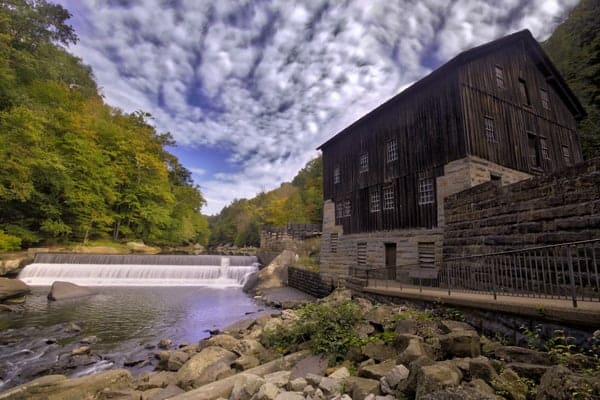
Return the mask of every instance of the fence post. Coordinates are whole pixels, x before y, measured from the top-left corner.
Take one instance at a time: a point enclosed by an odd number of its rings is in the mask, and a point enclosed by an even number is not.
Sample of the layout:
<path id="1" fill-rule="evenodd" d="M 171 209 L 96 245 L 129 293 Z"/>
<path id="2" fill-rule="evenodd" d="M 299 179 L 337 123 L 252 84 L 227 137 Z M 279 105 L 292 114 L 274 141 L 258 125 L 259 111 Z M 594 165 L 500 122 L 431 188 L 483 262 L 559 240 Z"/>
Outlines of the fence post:
<path id="1" fill-rule="evenodd" d="M 448 263 L 444 263 L 444 264 L 446 268 L 447 276 L 447 280 L 448 294 L 450 297 L 451 293 L 451 284 L 450 269 L 448 265 Z"/>
<path id="2" fill-rule="evenodd" d="M 496 280 L 496 275 L 494 258 L 492 257 L 491 256 L 491 260 L 492 272 L 491 270 L 492 276 L 492 286 L 493 296 L 494 300 L 497 300 Z"/>
<path id="3" fill-rule="evenodd" d="M 573 267 L 573 263 L 571 251 L 571 247 L 569 245 L 567 248 L 568 262 L 569 272 L 569 276 L 571 287 L 571 293 L 572 297 L 573 307 L 577 307 L 577 303 L 576 292 L 574 274 Z"/>

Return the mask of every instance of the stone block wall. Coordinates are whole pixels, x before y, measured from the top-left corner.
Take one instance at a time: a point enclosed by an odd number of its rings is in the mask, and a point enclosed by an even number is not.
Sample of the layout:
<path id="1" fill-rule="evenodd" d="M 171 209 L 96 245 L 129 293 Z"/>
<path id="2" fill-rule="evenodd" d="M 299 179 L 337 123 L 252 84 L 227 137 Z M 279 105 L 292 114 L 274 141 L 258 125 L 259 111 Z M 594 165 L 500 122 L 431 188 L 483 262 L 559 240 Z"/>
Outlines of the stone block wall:
<path id="1" fill-rule="evenodd" d="M 301 291 L 312 295 L 318 298 L 322 298 L 328 295 L 334 289 L 330 282 L 323 281 L 319 273 L 310 271 L 303 269 L 291 267 L 288 267 L 288 286 L 295 288 Z"/>
<path id="2" fill-rule="evenodd" d="M 447 197 L 444 204 L 445 222 L 443 245 L 444 258 L 448 258 L 536 246 L 600 238 L 600 157 L 568 169 L 545 176 L 536 177 L 502 187 L 498 182 L 491 181 Z"/>

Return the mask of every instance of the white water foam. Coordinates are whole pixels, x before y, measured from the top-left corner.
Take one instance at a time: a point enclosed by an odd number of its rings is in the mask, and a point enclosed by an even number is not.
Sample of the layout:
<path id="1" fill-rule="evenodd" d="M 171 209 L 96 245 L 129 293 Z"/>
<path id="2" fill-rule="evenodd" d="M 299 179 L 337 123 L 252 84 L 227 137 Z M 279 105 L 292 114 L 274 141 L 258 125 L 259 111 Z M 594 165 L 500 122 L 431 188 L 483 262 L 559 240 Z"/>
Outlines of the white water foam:
<path id="1" fill-rule="evenodd" d="M 68 264 L 46 263 L 34 263 L 26 266 L 17 277 L 32 286 L 49 286 L 56 281 L 66 281 L 85 286 L 190 286 L 227 287 L 242 287 L 248 275 L 258 270 L 258 265 L 234 266 L 229 266 L 229 259 L 223 258 L 221 265 L 209 266 L 187 265 L 167 265 L 133 264 L 118 265 L 114 264 Z"/>

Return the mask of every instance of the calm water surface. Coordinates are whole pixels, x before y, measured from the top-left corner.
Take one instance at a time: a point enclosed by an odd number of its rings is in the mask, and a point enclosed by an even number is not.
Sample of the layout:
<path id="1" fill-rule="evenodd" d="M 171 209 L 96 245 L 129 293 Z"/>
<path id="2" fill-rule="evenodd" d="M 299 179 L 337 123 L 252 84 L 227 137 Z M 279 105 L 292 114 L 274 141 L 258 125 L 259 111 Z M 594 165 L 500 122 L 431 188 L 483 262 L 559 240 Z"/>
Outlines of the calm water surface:
<path id="1" fill-rule="evenodd" d="M 0 314 L 0 390 L 28 380 L 33 376 L 54 372 L 58 361 L 65 358 L 64 351 L 80 346 L 79 340 L 91 335 L 98 336 L 99 341 L 91 346 L 93 353 L 99 354 L 102 360 L 87 365 L 71 368 L 63 373 L 77 376 L 98 370 L 123 366 L 144 359 L 150 359 L 157 350 L 154 346 L 163 338 L 169 338 L 177 345 L 183 343 L 193 343 L 209 335 L 208 330 L 220 329 L 237 320 L 269 311 L 257 303 L 239 288 L 171 287 L 98 287 L 99 294 L 86 298 L 54 302 L 47 301 L 46 296 L 49 289 L 37 287 L 27 299 L 25 312 L 20 314 L 10 313 Z M 82 328 L 81 332 L 65 334 L 67 323 L 75 323 Z M 143 369 L 152 369 L 153 365 L 146 364 Z"/>

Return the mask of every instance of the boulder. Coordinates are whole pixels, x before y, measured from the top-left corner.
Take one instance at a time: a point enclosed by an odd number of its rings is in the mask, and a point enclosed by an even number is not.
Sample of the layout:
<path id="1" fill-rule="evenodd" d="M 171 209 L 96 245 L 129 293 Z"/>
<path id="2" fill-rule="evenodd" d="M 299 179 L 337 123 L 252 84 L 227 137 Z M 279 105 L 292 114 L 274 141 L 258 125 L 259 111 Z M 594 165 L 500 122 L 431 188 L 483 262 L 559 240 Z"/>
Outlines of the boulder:
<path id="1" fill-rule="evenodd" d="M 406 334 L 415 335 L 417 332 L 417 321 L 413 319 L 403 319 L 396 322 L 395 333 L 400 334 Z"/>
<path id="2" fill-rule="evenodd" d="M 215 381 L 221 375 L 231 370 L 230 366 L 237 357 L 235 354 L 219 347 L 212 346 L 204 349 L 199 353 L 190 358 L 177 372 L 177 385 L 186 390 L 201 386 L 204 384 Z"/>
<path id="3" fill-rule="evenodd" d="M 505 369 L 494 379 L 490 383 L 491 385 L 497 392 L 506 393 L 508 398 L 512 400 L 526 400 L 527 396 L 528 388 L 526 384 L 519 377 L 512 369 Z"/>
<path id="4" fill-rule="evenodd" d="M 259 390 L 265 383 L 264 379 L 258 376 L 253 374 L 242 373 L 237 376 L 229 398 L 231 400 L 250 400 L 254 394 L 256 394 Z"/>
<path id="5" fill-rule="evenodd" d="M 380 394 L 379 385 L 380 385 L 378 380 L 376 380 L 358 377 L 349 377 L 344 380 L 344 389 L 346 393 L 351 394 L 352 400 L 363 400 L 370 394 L 376 395 Z"/>
<path id="6" fill-rule="evenodd" d="M 107 391 L 129 390 L 132 386 L 132 377 L 128 370 L 116 369 L 78 378 L 68 379 L 61 375 L 50 375 L 39 378 L 1 393 L 0 400 L 75 400 L 90 398 L 98 398 Z"/>
<path id="7" fill-rule="evenodd" d="M 158 345 L 158 347 L 162 349 L 166 349 L 170 348 L 173 344 L 173 342 L 171 339 L 165 338 L 163 339 L 161 339 Z"/>
<path id="8" fill-rule="evenodd" d="M 267 382 L 271 383 L 280 388 L 287 386 L 288 383 L 290 379 L 290 371 L 279 371 L 264 375 L 264 380 Z"/>
<path id="9" fill-rule="evenodd" d="M 251 355 L 242 355 L 232 363 L 232 368 L 237 369 L 235 370 L 241 371 L 256 367 L 256 366 L 260 365 L 260 363 L 259 359 Z"/>
<path id="10" fill-rule="evenodd" d="M 156 254 L 160 253 L 161 249 L 157 247 L 154 247 L 146 245 L 142 242 L 137 242 L 131 241 L 133 242 L 127 242 L 126 245 L 129 250 L 133 253 L 150 254 Z"/>
<path id="11" fill-rule="evenodd" d="M 224 333 L 228 333 L 232 335 L 236 335 L 244 332 L 250 328 L 255 322 L 255 320 L 251 318 L 246 318 L 248 319 L 243 319 L 235 322 L 231 324 L 225 328 L 223 330 Z"/>
<path id="12" fill-rule="evenodd" d="M 13 298 L 21 297 L 30 292 L 30 287 L 22 281 L 18 279 L 0 278 L 0 301 Z"/>
<path id="13" fill-rule="evenodd" d="M 424 356 L 429 356 L 429 355 L 424 346 L 423 342 L 421 338 L 416 336 L 408 339 L 408 343 L 402 352 L 398 355 L 397 359 L 398 363 L 403 364 L 410 364 L 412 361 Z"/>
<path id="14" fill-rule="evenodd" d="M 483 356 L 481 356 L 469 360 L 469 374 L 473 380 L 479 378 L 487 382 L 491 382 L 497 375 L 496 371 L 493 366 L 493 365 L 489 359 Z"/>
<path id="15" fill-rule="evenodd" d="M 182 389 L 175 385 L 171 384 L 172 385 L 169 385 L 163 389 L 161 389 L 147 399 L 148 400 L 164 400 L 171 399 L 171 398 L 184 392 Z"/>
<path id="16" fill-rule="evenodd" d="M 345 380 L 327 377 L 323 377 L 319 383 L 319 387 L 327 396 L 331 396 L 336 395 L 341 393 L 344 385 Z"/>
<path id="17" fill-rule="evenodd" d="M 244 355 L 250 355 L 259 356 L 264 353 L 265 349 L 261 343 L 256 340 L 252 339 L 243 339 L 238 342 L 231 350 L 233 352 L 241 356 Z"/>
<path id="18" fill-rule="evenodd" d="M 384 343 L 383 341 L 373 341 L 368 343 L 361 348 L 362 352 L 366 357 L 371 358 L 377 361 L 382 361 L 397 357 L 398 355 L 397 350 L 393 347 Z"/>
<path id="19" fill-rule="evenodd" d="M 319 303 L 325 303 L 332 306 L 346 302 L 352 300 L 352 293 L 350 289 L 336 289 L 323 299 L 319 300 Z"/>
<path id="20" fill-rule="evenodd" d="M 538 364 L 541 365 L 552 365 L 552 361 L 548 354 L 543 352 L 516 346 L 501 346 L 495 349 L 495 358 L 502 360 L 508 363 L 514 362 Z"/>
<path id="21" fill-rule="evenodd" d="M 576 398 L 574 393 L 579 393 L 581 399 L 595 399 L 598 397 L 593 397 L 595 393 L 600 393 L 600 380 L 597 374 L 584 376 L 576 374 L 566 367 L 561 365 L 557 365 L 550 368 L 542 377 L 539 385 L 537 389 L 537 395 L 536 399 L 543 400 L 555 400 L 572 399 Z"/>
<path id="22" fill-rule="evenodd" d="M 375 326 L 378 330 L 382 331 L 387 325 L 391 323 L 393 314 L 393 308 L 388 305 L 377 305 L 369 311 L 364 315 L 365 320 Z"/>
<path id="23" fill-rule="evenodd" d="M 456 331 L 477 331 L 472 326 L 467 323 L 458 321 L 450 320 L 444 320 L 440 321 L 438 325 L 440 330 L 445 334 Z"/>
<path id="24" fill-rule="evenodd" d="M 293 380 L 291 380 L 288 384 L 288 389 L 291 391 L 303 391 L 306 386 L 307 388 L 308 384 L 308 383 L 306 379 L 302 378 L 297 378 Z"/>
<path id="25" fill-rule="evenodd" d="M 425 395 L 419 398 L 419 400 L 497 400 L 500 398 L 493 393 L 483 392 L 473 385 L 468 384 L 455 387 L 448 387 Z"/>
<path id="26" fill-rule="evenodd" d="M 378 380 L 387 375 L 396 365 L 395 360 L 386 360 L 378 364 L 369 365 L 362 367 L 358 369 L 358 376 L 360 377 Z"/>
<path id="27" fill-rule="evenodd" d="M 463 376 L 459 369 L 454 364 L 444 361 L 426 366 L 422 366 L 419 370 L 417 377 L 416 399 L 420 399 L 427 394 L 449 387 L 459 385 Z"/>
<path id="28" fill-rule="evenodd" d="M 244 293 L 249 293 L 254 291 L 259 282 L 259 279 L 258 272 L 253 272 L 247 276 L 242 289 Z"/>
<path id="29" fill-rule="evenodd" d="M 269 265 L 261 270 L 258 274 L 258 283 L 255 288 L 256 291 L 277 287 L 282 287 L 286 285 L 287 279 L 287 267 L 296 261 L 296 254 L 289 250 L 285 250 L 277 256 Z"/>
<path id="30" fill-rule="evenodd" d="M 190 358 L 190 354 L 186 352 L 178 350 L 171 352 L 167 361 L 167 370 L 172 371 L 178 371 Z"/>
<path id="31" fill-rule="evenodd" d="M 494 357 L 496 349 L 503 346 L 500 343 L 493 341 L 488 338 L 484 336 L 480 336 L 481 353 L 485 356 L 490 357 Z"/>
<path id="32" fill-rule="evenodd" d="M 197 351 L 200 351 L 207 347 L 214 346 L 220 347 L 224 349 L 229 351 L 233 351 L 233 348 L 238 344 L 239 340 L 230 335 L 226 334 L 219 334 L 206 339 L 199 342 L 197 347 Z"/>
<path id="33" fill-rule="evenodd" d="M 346 378 L 350 376 L 350 374 L 349 370 L 345 367 L 343 367 L 336 369 L 336 370 L 328 375 L 329 377 L 334 378 L 342 379 Z"/>
<path id="34" fill-rule="evenodd" d="M 400 383 L 408 379 L 410 372 L 404 365 L 400 364 L 391 369 L 383 378 L 389 386 L 389 387 L 393 389 L 397 387 Z"/>
<path id="35" fill-rule="evenodd" d="M 299 377 L 306 378 L 308 374 L 322 375 L 325 373 L 328 363 L 327 359 L 322 356 L 313 355 L 305 358 L 299 361 L 291 370 L 289 379 L 291 380 L 295 379 Z"/>
<path id="36" fill-rule="evenodd" d="M 47 296 L 49 300 L 53 301 L 85 297 L 97 294 L 97 291 L 93 289 L 87 287 L 83 287 L 69 282 L 55 281 L 52 285 L 50 291 Z"/>
<path id="37" fill-rule="evenodd" d="M 176 381 L 176 373 L 169 371 L 160 371 L 156 372 L 151 372 L 140 375 L 135 382 L 135 388 L 138 390 L 144 391 L 155 388 L 165 388 L 170 385 L 174 385 Z"/>
<path id="38" fill-rule="evenodd" d="M 439 341 L 443 358 L 460 357 L 478 357 L 480 354 L 480 339 L 478 334 L 473 330 L 455 330 L 439 337 Z"/>
<path id="39" fill-rule="evenodd" d="M 256 395 L 256 400 L 275 400 L 280 391 L 280 389 L 276 386 L 268 382 L 266 382 L 266 383 L 262 385 Z"/>
<path id="40" fill-rule="evenodd" d="M 303 393 L 295 392 L 281 392 L 276 396 L 275 400 L 304 400 L 304 396 Z"/>
<path id="41" fill-rule="evenodd" d="M 539 382 L 541 378 L 548 370 L 552 368 L 552 366 L 527 363 L 518 363 L 514 362 L 506 365 L 506 368 L 509 368 L 516 372 L 520 376 L 536 381 L 534 382 Z"/>
<path id="42" fill-rule="evenodd" d="M 0 259 L 0 276 L 16 276 L 19 270 L 29 263 L 33 262 L 34 255 L 29 254 L 22 252 L 10 254 L 3 254 Z"/>

